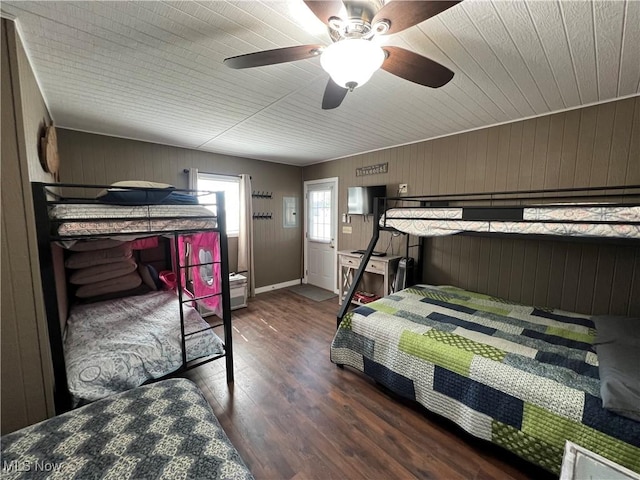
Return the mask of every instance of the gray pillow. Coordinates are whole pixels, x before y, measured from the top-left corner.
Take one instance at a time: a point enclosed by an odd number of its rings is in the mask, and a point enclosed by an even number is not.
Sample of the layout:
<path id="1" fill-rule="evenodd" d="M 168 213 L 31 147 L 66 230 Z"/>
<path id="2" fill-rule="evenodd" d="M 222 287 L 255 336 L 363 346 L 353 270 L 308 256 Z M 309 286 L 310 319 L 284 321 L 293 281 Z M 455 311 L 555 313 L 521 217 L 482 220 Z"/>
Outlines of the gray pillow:
<path id="1" fill-rule="evenodd" d="M 608 342 L 596 346 L 598 356 L 601 391 L 601 396 L 604 408 L 640 422 L 640 349 L 634 346 L 618 342 Z"/>
<path id="2" fill-rule="evenodd" d="M 594 343 L 595 345 L 613 342 L 619 342 L 640 348 L 640 318 L 606 315 L 592 317 L 596 328 L 596 337 Z"/>

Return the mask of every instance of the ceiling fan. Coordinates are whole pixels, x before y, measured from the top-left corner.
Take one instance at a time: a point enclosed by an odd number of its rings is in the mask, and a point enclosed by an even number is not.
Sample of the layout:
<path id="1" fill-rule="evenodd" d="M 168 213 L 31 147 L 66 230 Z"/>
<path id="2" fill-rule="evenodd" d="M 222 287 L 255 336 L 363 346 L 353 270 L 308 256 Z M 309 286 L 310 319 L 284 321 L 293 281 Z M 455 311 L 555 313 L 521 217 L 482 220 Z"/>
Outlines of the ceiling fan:
<path id="1" fill-rule="evenodd" d="M 296 61 L 320 56 L 321 65 L 330 76 L 322 102 L 322 109 L 333 109 L 340 105 L 348 92 L 366 83 L 379 68 L 409 81 L 434 88 L 442 87 L 453 78 L 454 73 L 446 67 L 430 59 L 400 47 L 392 46 L 380 46 L 373 40 L 378 36 L 397 33 L 438 14 L 462 1 L 416 0 L 304 0 L 304 2 L 319 19 L 328 26 L 330 37 L 334 43 L 326 47 L 321 45 L 304 45 L 263 51 L 226 58 L 224 64 L 235 69 L 249 68 Z"/>

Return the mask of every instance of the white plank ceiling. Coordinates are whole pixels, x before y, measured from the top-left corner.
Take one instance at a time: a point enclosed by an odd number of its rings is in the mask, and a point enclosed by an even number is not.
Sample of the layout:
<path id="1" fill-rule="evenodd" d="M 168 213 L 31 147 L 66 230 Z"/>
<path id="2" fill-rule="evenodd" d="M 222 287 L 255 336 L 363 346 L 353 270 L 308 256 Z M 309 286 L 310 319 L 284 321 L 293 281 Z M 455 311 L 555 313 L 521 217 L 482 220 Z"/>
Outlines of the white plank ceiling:
<path id="1" fill-rule="evenodd" d="M 405 47 L 440 62 L 455 72 L 454 80 L 438 90 L 419 86 L 379 70 L 367 84 L 349 94 L 339 109 L 322 111 L 320 104 L 328 77 L 316 59 L 244 70 L 231 70 L 222 64 L 223 58 L 260 50 L 304 44 L 331 43 L 324 26 L 301 1 L 46 1 L 1 1 L 2 14 L 17 19 L 25 46 L 53 117 L 61 127 L 264 160 L 304 165 L 611 99 L 640 93 L 640 0 L 575 1 L 557 0 L 466 1 L 402 33 L 386 37 L 386 44 Z"/>

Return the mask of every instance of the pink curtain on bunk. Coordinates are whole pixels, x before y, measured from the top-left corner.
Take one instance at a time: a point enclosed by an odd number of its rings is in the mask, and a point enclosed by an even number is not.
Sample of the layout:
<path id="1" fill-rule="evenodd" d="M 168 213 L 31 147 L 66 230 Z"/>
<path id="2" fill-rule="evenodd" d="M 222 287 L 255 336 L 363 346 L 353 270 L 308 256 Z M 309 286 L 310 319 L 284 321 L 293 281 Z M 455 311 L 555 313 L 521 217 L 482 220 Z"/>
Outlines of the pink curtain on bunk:
<path id="1" fill-rule="evenodd" d="M 191 268 L 191 273 L 190 277 L 193 282 L 194 297 L 199 297 L 221 293 L 221 276 L 219 236 L 218 232 L 204 232 L 196 234 L 179 236 L 179 251 L 181 264 L 199 265 Z M 196 301 L 220 317 L 222 316 L 222 309 L 221 294 Z M 181 269 L 181 282 L 184 287 L 186 278 L 185 274 L 186 269 Z M 207 265 L 201 265 L 204 263 L 214 263 Z M 190 252 L 189 259 L 185 256 Z"/>

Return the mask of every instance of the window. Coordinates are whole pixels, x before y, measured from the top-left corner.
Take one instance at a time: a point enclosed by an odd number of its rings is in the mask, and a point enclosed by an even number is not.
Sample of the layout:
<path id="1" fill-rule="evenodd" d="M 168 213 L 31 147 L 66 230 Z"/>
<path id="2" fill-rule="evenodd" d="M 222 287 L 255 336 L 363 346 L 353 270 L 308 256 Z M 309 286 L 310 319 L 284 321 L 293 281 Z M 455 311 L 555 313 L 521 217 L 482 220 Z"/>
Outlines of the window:
<path id="1" fill-rule="evenodd" d="M 322 243 L 330 243 L 332 239 L 331 226 L 331 203 L 332 189 L 326 190 L 313 190 L 309 192 L 309 213 L 310 219 L 308 228 L 309 240 Z"/>
<path id="2" fill-rule="evenodd" d="M 240 178 L 235 176 L 205 174 L 199 173 L 197 183 L 198 190 L 215 192 L 218 191 L 225 191 L 225 197 L 226 227 L 227 234 L 236 236 L 239 234 L 240 222 Z M 200 203 L 215 203 L 215 194 L 198 197 Z M 208 207 L 213 211 L 215 207 Z"/>

